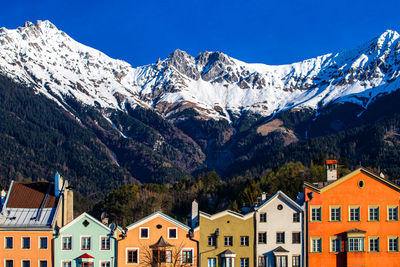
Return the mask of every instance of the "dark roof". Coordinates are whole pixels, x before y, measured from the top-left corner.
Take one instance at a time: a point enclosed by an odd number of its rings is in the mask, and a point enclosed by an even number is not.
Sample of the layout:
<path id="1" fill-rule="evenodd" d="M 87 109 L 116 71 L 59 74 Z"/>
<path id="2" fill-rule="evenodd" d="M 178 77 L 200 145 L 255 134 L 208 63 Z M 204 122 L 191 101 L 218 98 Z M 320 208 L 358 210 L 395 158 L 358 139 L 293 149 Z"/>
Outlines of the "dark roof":
<path id="1" fill-rule="evenodd" d="M 281 246 L 277 247 L 277 248 L 272 251 L 274 252 L 289 252 L 289 251 L 285 249 Z"/>
<path id="2" fill-rule="evenodd" d="M 319 189 L 321 189 L 326 186 L 327 186 L 340 179 L 339 177 L 337 180 L 328 181 L 318 182 L 312 183 L 313 186 Z"/>
<path id="3" fill-rule="evenodd" d="M 57 206 L 58 198 L 54 194 L 54 184 L 47 182 L 34 182 L 30 183 L 20 182 L 14 182 L 10 191 L 7 203 L 7 208 L 40 208 L 47 194 L 48 194 L 47 200 L 43 208 L 56 208 Z"/>
<path id="4" fill-rule="evenodd" d="M 226 250 L 219 255 L 236 255 L 234 252 L 228 249 Z"/>
<path id="5" fill-rule="evenodd" d="M 159 240 L 154 244 L 149 246 L 151 248 L 169 247 L 174 247 L 174 246 L 166 242 L 162 236 L 161 236 Z"/>
<path id="6" fill-rule="evenodd" d="M 362 230 L 355 228 L 352 229 L 345 232 L 346 233 L 365 233 L 367 232 Z"/>

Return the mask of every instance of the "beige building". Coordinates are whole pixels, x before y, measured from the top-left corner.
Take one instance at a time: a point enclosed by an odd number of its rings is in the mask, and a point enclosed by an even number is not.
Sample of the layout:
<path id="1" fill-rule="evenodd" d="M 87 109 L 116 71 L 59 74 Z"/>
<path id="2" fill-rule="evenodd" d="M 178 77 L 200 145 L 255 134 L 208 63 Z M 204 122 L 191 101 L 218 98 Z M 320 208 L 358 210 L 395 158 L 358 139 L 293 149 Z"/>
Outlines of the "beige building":
<path id="1" fill-rule="evenodd" d="M 200 262 L 200 266 L 217 267 L 245 267 L 254 266 L 254 219 L 253 212 L 244 215 L 228 210 L 226 210 L 212 215 L 202 212 L 199 213 L 200 236 L 200 247 L 199 252 Z"/>
<path id="2" fill-rule="evenodd" d="M 302 266 L 302 242 L 303 238 L 302 233 L 302 208 L 295 202 L 281 191 L 279 191 L 267 201 L 263 196 L 261 205 L 255 208 L 256 244 L 257 266 L 262 267 L 298 267 Z"/>

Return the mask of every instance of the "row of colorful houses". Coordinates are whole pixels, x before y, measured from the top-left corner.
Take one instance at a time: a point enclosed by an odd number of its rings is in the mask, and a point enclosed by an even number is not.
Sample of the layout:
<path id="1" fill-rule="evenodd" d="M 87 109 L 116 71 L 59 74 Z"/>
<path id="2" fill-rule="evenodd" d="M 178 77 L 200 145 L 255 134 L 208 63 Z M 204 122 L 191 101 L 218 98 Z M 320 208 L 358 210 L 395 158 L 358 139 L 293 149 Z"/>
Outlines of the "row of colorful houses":
<path id="1" fill-rule="evenodd" d="M 226 210 L 212 215 L 199 210 L 197 202 L 193 201 L 189 225 L 182 223 L 160 212 L 156 212 L 123 228 L 113 224 L 108 225 L 85 213 L 73 220 L 73 194 L 67 182 L 57 173 L 54 183 L 26 183 L 12 182 L 8 192 L 1 194 L 2 210 L 0 216 L 0 263 L 7 267 L 83 267 L 158 266 L 257 267 L 342 266 L 400 266 L 399 238 L 400 234 L 399 209 L 400 187 L 363 168 L 337 179 L 337 161 L 327 161 L 327 181 L 318 183 L 304 183 L 304 190 L 296 202 L 280 191 L 268 199 L 263 193 L 259 204 L 242 213 Z"/>

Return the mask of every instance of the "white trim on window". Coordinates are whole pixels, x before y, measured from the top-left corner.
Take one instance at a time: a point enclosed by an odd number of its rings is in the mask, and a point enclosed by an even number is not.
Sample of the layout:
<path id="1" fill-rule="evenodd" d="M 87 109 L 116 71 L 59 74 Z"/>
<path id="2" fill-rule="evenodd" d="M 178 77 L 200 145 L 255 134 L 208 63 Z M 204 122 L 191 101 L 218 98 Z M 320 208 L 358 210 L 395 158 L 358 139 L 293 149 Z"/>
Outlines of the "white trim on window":
<path id="1" fill-rule="evenodd" d="M 88 251 L 92 250 L 93 244 L 92 240 L 92 236 L 88 235 L 81 235 L 80 238 L 80 248 L 79 246 L 80 251 Z M 90 238 L 90 248 L 88 249 L 82 249 L 82 238 Z"/>
<path id="2" fill-rule="evenodd" d="M 191 266 L 194 262 L 194 248 L 182 248 L 180 252 L 181 262 L 180 260 L 181 265 L 184 264 L 191 264 Z M 190 250 L 192 255 L 191 262 L 192 263 L 183 263 L 183 251 L 188 251 Z"/>
<path id="3" fill-rule="evenodd" d="M 71 265 L 70 266 L 72 267 L 72 260 L 61 260 L 61 267 L 64 267 L 64 263 L 70 263 Z"/>
<path id="4" fill-rule="evenodd" d="M 8 261 L 12 261 L 13 265 L 13 267 L 15 267 L 14 260 L 14 259 L 5 258 L 4 261 L 4 266 L 6 267 L 6 262 Z"/>
<path id="5" fill-rule="evenodd" d="M 45 250 L 49 248 L 49 238 L 46 236 L 39 236 L 38 239 L 38 248 L 41 250 Z M 41 238 L 46 238 L 47 240 L 47 244 L 46 242 L 47 247 L 45 248 L 41 248 Z"/>
<path id="6" fill-rule="evenodd" d="M 137 247 L 127 247 L 125 251 L 125 264 L 130 265 L 138 265 L 140 263 L 139 252 L 139 248 Z M 128 250 L 136 250 L 137 252 L 137 263 L 128 263 Z"/>
<path id="7" fill-rule="evenodd" d="M 4 248 L 5 250 L 9 250 L 14 249 L 14 240 L 13 236 L 4 236 Z M 12 248 L 7 248 L 7 238 L 12 238 Z"/>
<path id="8" fill-rule="evenodd" d="M 24 236 L 22 237 L 21 238 L 21 249 L 26 250 L 27 250 L 31 249 L 32 245 L 32 244 L 31 240 L 32 241 L 30 236 Z M 29 248 L 25 248 L 23 247 L 24 245 L 24 241 L 23 243 L 24 238 L 29 238 Z"/>
<path id="9" fill-rule="evenodd" d="M 99 267 L 102 267 L 103 262 L 104 263 L 108 263 L 109 265 L 109 267 L 113 267 L 111 265 L 111 261 L 109 260 L 100 260 L 99 263 Z"/>
<path id="10" fill-rule="evenodd" d="M 149 231 L 149 227 L 140 227 L 139 230 L 139 239 L 149 239 L 150 234 Z M 147 237 L 142 237 L 142 229 L 147 229 Z"/>
<path id="11" fill-rule="evenodd" d="M 168 227 L 168 239 L 178 239 L 178 228 L 176 227 Z M 175 238 L 171 237 L 170 236 L 170 230 L 173 230 L 171 229 L 175 229 L 176 233 L 176 237 Z"/>
<path id="12" fill-rule="evenodd" d="M 102 251 L 110 251 L 111 249 L 111 237 L 110 237 L 106 235 L 102 235 L 100 236 L 99 237 L 99 250 Z M 110 248 L 108 249 L 102 249 L 102 238 L 108 238 L 109 240 Z"/>
<path id="13" fill-rule="evenodd" d="M 43 261 L 47 262 L 46 266 L 49 267 L 49 263 L 47 259 L 39 259 L 38 262 L 38 267 L 41 267 L 40 262 L 45 262 Z"/>
<path id="14" fill-rule="evenodd" d="M 73 248 L 72 240 L 73 241 L 72 235 L 61 235 L 61 241 L 60 239 L 61 245 L 61 250 L 64 251 L 71 251 Z M 65 238 L 69 238 L 67 237 L 71 238 L 71 248 L 69 249 L 64 249 L 63 244 L 63 239 Z"/>
<path id="15" fill-rule="evenodd" d="M 21 267 L 25 267 L 24 266 L 23 262 L 25 261 L 29 262 L 29 267 L 33 266 L 31 264 L 31 260 L 29 259 L 21 259 Z"/>

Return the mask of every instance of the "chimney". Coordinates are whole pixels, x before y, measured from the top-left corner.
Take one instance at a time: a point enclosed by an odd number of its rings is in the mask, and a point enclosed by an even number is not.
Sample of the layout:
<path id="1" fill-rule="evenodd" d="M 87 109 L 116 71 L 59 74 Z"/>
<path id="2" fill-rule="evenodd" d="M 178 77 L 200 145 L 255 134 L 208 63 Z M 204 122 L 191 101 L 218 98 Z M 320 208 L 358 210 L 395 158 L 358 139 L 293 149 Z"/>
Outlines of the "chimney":
<path id="1" fill-rule="evenodd" d="M 198 202 L 195 200 L 194 199 L 192 203 L 191 216 L 191 228 L 194 229 L 197 225 L 198 227 L 198 217 L 199 213 Z"/>
<path id="2" fill-rule="evenodd" d="M 266 199 L 266 192 L 262 192 L 261 197 L 262 204 Z"/>
<path id="3" fill-rule="evenodd" d="M 73 220 L 74 219 L 73 212 L 73 191 L 71 187 L 69 187 L 68 180 L 66 180 L 65 183 L 65 187 L 64 189 L 62 202 L 63 210 L 62 209 L 63 215 L 62 224 L 63 226 L 67 224 Z"/>
<path id="4" fill-rule="evenodd" d="M 327 182 L 333 181 L 337 180 L 337 160 L 326 160 L 326 172 Z"/>

